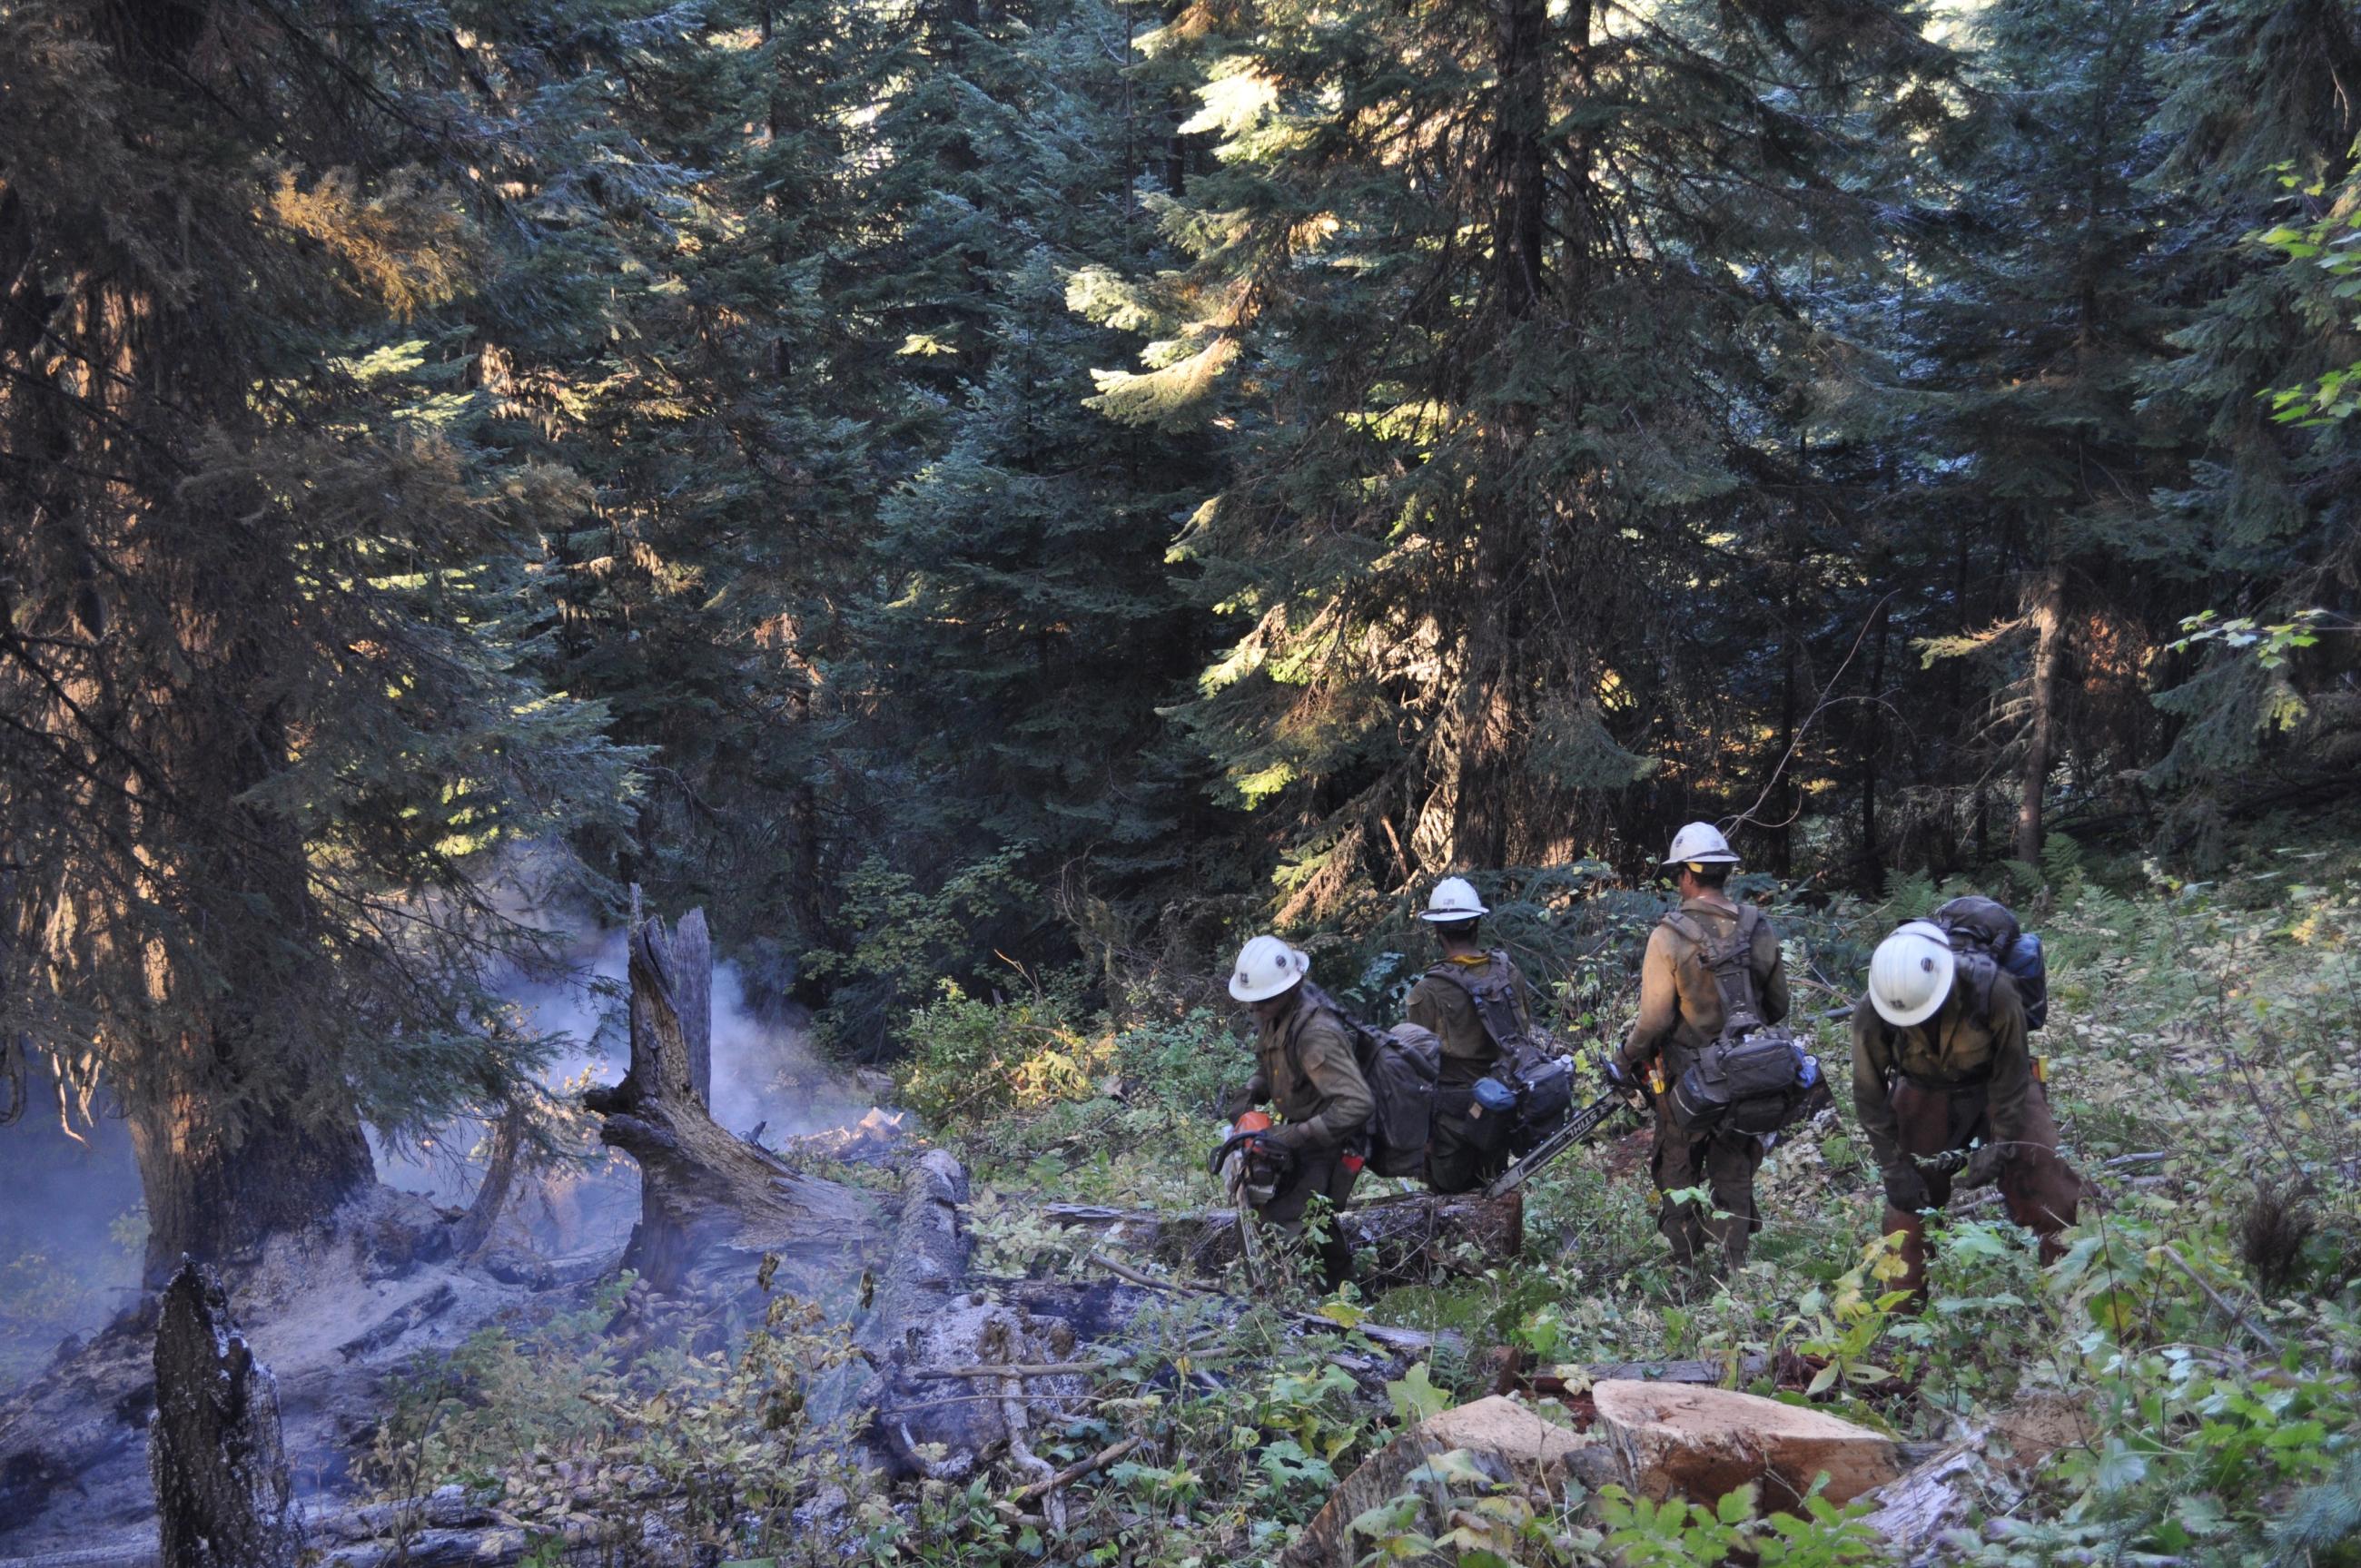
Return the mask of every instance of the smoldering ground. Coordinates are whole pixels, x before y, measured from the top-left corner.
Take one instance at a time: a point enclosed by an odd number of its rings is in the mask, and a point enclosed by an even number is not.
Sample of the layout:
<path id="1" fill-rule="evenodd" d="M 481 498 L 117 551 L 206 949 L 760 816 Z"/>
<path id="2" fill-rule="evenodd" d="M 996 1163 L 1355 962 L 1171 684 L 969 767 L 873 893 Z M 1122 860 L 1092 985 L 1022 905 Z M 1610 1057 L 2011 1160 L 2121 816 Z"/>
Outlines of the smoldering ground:
<path id="1" fill-rule="evenodd" d="M 17 1124 L 0 1132 L 0 1392 L 21 1386 L 51 1361 L 62 1341 L 93 1332 L 137 1296 L 146 1222 L 127 1131 L 103 1089 L 86 1114 L 75 1106 L 61 1117 L 56 1080 L 37 1055 L 27 1078 L 28 1106 Z M 511 912 L 554 934 L 548 959 L 536 965 L 505 964 L 490 982 L 526 1028 L 556 1043 L 538 1079 L 555 1106 L 568 1103 L 587 1084 L 619 1080 L 628 1064 L 626 1000 L 627 933 L 580 910 Z M 724 961 L 713 971 L 713 1115 L 727 1129 L 769 1143 L 851 1124 L 866 1106 L 810 1049 L 807 1021 L 790 1005 L 765 1006 L 750 994 L 739 969 Z M 506 1228 L 514 1240 L 544 1255 L 581 1257 L 620 1250 L 639 1212 L 636 1168 L 600 1146 L 587 1120 L 576 1120 L 555 1157 L 534 1168 L 511 1195 Z M 458 1118 L 413 1144 L 394 1145 L 371 1133 L 379 1180 L 450 1208 L 468 1204 L 481 1181 L 493 1130 L 485 1118 Z"/>

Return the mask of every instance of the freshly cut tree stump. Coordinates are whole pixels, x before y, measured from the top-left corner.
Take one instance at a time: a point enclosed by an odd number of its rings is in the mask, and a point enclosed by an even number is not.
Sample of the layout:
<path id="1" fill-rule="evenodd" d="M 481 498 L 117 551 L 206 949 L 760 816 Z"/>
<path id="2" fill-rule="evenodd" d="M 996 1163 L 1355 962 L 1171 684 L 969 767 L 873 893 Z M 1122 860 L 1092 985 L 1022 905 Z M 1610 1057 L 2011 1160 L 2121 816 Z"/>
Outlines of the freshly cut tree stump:
<path id="1" fill-rule="evenodd" d="M 584 1104 L 603 1118 L 601 1140 L 633 1156 L 642 1173 L 642 1215 L 622 1261 L 662 1293 L 709 1287 L 751 1288 L 764 1254 L 779 1255 L 788 1278 L 816 1294 L 821 1288 L 804 1278 L 807 1266 L 828 1280 L 840 1276 L 843 1254 L 875 1237 L 873 1218 L 867 1201 L 850 1189 L 800 1173 L 712 1121 L 706 1096 L 710 1072 L 710 944 L 702 911 L 691 910 L 674 933 L 652 917 L 631 932 L 629 970 L 631 990 L 630 1071 L 620 1083 L 586 1093 Z"/>
<path id="2" fill-rule="evenodd" d="M 1736 1488 L 1759 1480 L 1764 1507 L 1789 1508 L 1799 1502 L 1822 1472 L 1829 1478 L 1823 1496 L 1839 1505 L 1897 1477 L 1905 1467 L 1894 1440 L 1817 1410 L 1719 1388 L 1611 1380 L 1592 1387 L 1598 1433 L 1613 1442 L 1632 1475 L 1635 1491 L 1656 1501 L 1676 1494 L 1709 1505 Z"/>
<path id="3" fill-rule="evenodd" d="M 257 1361 L 231 1317 L 224 1288 L 210 1268 L 186 1261 L 163 1292 L 155 1351 L 157 1410 L 150 1435 L 149 1461 L 157 1504 L 161 1568 L 295 1568 L 302 1551 L 302 1534 L 282 1441 L 276 1384 L 268 1367 Z"/>

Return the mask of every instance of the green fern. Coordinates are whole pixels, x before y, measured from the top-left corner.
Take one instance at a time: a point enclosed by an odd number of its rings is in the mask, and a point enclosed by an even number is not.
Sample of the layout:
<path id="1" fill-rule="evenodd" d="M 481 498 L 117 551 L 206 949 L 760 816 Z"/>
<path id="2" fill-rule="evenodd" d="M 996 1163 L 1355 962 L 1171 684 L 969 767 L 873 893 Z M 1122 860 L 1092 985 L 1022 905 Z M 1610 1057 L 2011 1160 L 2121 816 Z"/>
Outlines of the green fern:
<path id="1" fill-rule="evenodd" d="M 2059 831 L 2048 834 L 2040 856 L 2042 877 L 2047 885 L 2058 893 L 2062 902 L 2071 897 L 2069 890 L 2079 886 L 2083 876 L 2084 856 L 2081 848 L 2071 837 Z"/>

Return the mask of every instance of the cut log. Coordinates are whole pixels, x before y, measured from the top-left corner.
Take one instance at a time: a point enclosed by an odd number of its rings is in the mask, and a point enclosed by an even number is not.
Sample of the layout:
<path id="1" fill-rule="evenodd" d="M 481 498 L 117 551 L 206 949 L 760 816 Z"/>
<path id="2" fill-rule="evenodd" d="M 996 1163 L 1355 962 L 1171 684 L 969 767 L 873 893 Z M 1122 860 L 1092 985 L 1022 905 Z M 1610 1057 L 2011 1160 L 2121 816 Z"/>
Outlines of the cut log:
<path id="1" fill-rule="evenodd" d="M 849 1188 L 802 1174 L 713 1122 L 703 1094 L 709 1082 L 711 948 L 701 911 L 690 911 L 675 934 L 651 917 L 631 934 L 629 971 L 632 995 L 630 1071 L 620 1083 L 586 1093 L 584 1104 L 603 1118 L 601 1139 L 635 1157 L 642 1178 L 642 1213 L 623 1261 L 664 1294 L 706 1286 L 750 1288 L 765 1253 L 779 1255 L 787 1279 L 808 1294 L 822 1294 L 844 1251 L 873 1238 L 873 1214 L 865 1199 Z"/>
<path id="2" fill-rule="evenodd" d="M 155 1348 L 157 1409 L 149 1447 L 163 1568 L 295 1568 L 302 1552 L 302 1535 L 282 1441 L 276 1383 L 237 1331 L 219 1280 L 208 1267 L 186 1261 L 164 1291 Z"/>
<path id="3" fill-rule="evenodd" d="M 1337 1220 L 1356 1252 L 1356 1281 L 1365 1290 L 1425 1283 L 1436 1275 L 1474 1273 L 1515 1259 L 1521 1248 L 1522 1195 L 1512 1192 L 1494 1201 L 1477 1193 L 1451 1195 L 1398 1194 L 1347 1206 Z M 1143 1254 L 1167 1267 L 1213 1277 L 1240 1263 L 1242 1250 L 1235 1209 L 1220 1208 L 1167 1213 L 1091 1205 L 1052 1204 L 1041 1211 L 1052 1223 L 1102 1233 L 1110 1241 Z"/>
<path id="4" fill-rule="evenodd" d="M 1676 1494 L 1708 1506 L 1742 1485 L 1762 1482 L 1761 1504 L 1767 1508 L 1794 1508 L 1824 1472 L 1828 1479 L 1823 1495 L 1839 1505 L 1896 1478 L 1904 1469 L 1894 1440 L 1820 1411 L 1716 1387 L 1610 1380 L 1593 1386 L 1598 1431 L 1615 1445 L 1634 1478 L 1635 1491 L 1656 1501 Z"/>
<path id="5" fill-rule="evenodd" d="M 1351 1521 L 1371 1508 L 1380 1507 L 1410 1489 L 1410 1475 L 1436 1455 L 1461 1450 L 1492 1480 L 1526 1490 L 1545 1505 L 1564 1491 L 1570 1477 L 1588 1488 L 1626 1479 L 1619 1456 L 1610 1448 L 1587 1436 L 1549 1423 L 1532 1409 L 1507 1398 L 1492 1396 L 1429 1418 L 1375 1454 L 1341 1484 L 1284 1556 L 1285 1568 L 1350 1568 L 1368 1553 L 1371 1542 L 1355 1539 Z M 1445 1528 L 1430 1519 L 1426 1534 L 1440 1535 Z"/>

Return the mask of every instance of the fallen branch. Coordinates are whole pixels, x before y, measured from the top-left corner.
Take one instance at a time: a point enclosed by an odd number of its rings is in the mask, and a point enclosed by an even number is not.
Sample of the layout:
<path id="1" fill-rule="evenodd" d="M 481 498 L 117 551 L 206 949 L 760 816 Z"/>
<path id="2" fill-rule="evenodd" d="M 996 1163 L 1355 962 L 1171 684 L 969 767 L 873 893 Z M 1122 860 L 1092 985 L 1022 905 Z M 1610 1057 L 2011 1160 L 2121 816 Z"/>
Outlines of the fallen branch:
<path id="1" fill-rule="evenodd" d="M 1174 1281 L 1158 1278 L 1133 1268 L 1099 1252 L 1093 1251 L 1085 1255 L 1085 1261 L 1106 1271 L 1120 1279 L 1142 1288 L 1170 1291 L 1180 1295 L 1201 1296 L 1212 1293 L 1203 1288 Z"/>
<path id="2" fill-rule="evenodd" d="M 1312 1312 L 1287 1312 L 1290 1321 L 1332 1332 L 1356 1332 L 1377 1343 L 1414 1354 L 1440 1347 L 1463 1348 L 1463 1337 L 1448 1330 L 1433 1332 L 1365 1321 L 1347 1327 L 1329 1318 Z M 1133 1285 L 1194 1297 L 1219 1294 L 1203 1288 L 1153 1277 L 1095 1251 L 1085 1255 L 1086 1261 Z"/>
<path id="3" fill-rule="evenodd" d="M 961 1366 L 913 1368 L 904 1375 L 912 1380 L 1018 1378 L 1089 1376 L 1120 1369 L 1128 1364 L 1120 1360 L 1094 1360 L 1049 1364 L 982 1364 Z M 1241 1353 L 1231 1351 L 1197 1352 L 1183 1349 L 1162 1359 L 1189 1361 L 1192 1365 L 1233 1359 Z"/>
<path id="4" fill-rule="evenodd" d="M 2162 1254 L 2193 1281 L 2213 1304 L 2236 1326 L 2244 1328 L 2269 1351 L 2276 1354 L 2279 1348 L 2277 1340 L 2267 1329 L 2254 1322 L 2208 1282 L 2170 1244 L 2161 1246 Z"/>
<path id="5" fill-rule="evenodd" d="M 1007 1500 L 1011 1505 L 1021 1505 L 1039 1498 L 1121 1459 L 1145 1442 L 1144 1437 L 1133 1436 L 1115 1443 L 1089 1457 L 1065 1468 L 1044 1479 L 1028 1485 L 1012 1495 Z"/>

